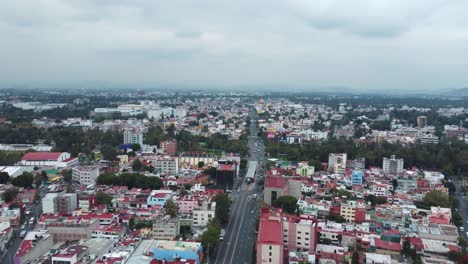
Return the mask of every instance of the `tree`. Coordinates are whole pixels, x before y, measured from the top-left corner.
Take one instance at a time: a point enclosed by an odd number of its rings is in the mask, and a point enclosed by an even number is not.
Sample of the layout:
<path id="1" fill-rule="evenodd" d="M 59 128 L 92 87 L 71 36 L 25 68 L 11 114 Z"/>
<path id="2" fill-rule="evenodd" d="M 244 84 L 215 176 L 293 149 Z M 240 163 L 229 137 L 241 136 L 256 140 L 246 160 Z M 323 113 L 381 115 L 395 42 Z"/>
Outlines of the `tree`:
<path id="1" fill-rule="evenodd" d="M 39 187 L 43 182 L 42 176 L 38 174 L 37 173 L 34 177 L 34 183 L 37 189 L 38 187 L 39 189 Z"/>
<path id="2" fill-rule="evenodd" d="M 139 159 L 135 159 L 133 162 L 132 166 L 132 170 L 138 172 L 136 171 L 140 171 L 143 167 L 143 164 L 142 163 Z"/>
<path id="3" fill-rule="evenodd" d="M 171 199 L 167 200 L 165 206 L 166 211 L 166 215 L 168 215 L 172 217 L 176 217 L 179 209 L 177 204 Z"/>
<path id="4" fill-rule="evenodd" d="M 96 195 L 97 197 L 97 203 L 100 204 L 109 204 L 112 200 L 113 199 L 112 196 L 101 191 L 98 191 Z"/>
<path id="5" fill-rule="evenodd" d="M 377 197 L 376 202 L 378 204 L 385 204 L 387 203 L 387 199 L 384 197 Z"/>
<path id="6" fill-rule="evenodd" d="M 12 185 L 19 187 L 28 188 L 32 188 L 32 185 L 34 181 L 34 175 L 28 172 L 23 172 L 23 174 L 18 176 L 18 177 L 12 179 L 11 181 Z"/>
<path id="7" fill-rule="evenodd" d="M 467 247 L 467 242 L 464 238 L 463 236 L 459 236 L 458 239 L 458 245 L 463 248 Z"/>
<path id="8" fill-rule="evenodd" d="M 463 257 L 463 253 L 451 250 L 447 253 L 447 258 L 450 260 L 457 262 Z"/>
<path id="9" fill-rule="evenodd" d="M 63 170 L 62 172 L 63 178 L 65 182 L 70 183 L 72 182 L 72 170 L 70 169 L 66 170 Z"/>
<path id="10" fill-rule="evenodd" d="M 352 264 L 360 264 L 359 252 L 356 249 L 353 253 L 352 258 Z"/>
<path id="11" fill-rule="evenodd" d="M 411 247 L 410 238 L 408 237 L 406 237 L 403 243 L 401 253 L 400 251 L 401 255 L 408 257 L 411 256 Z"/>
<path id="12" fill-rule="evenodd" d="M 135 218 L 133 217 L 129 219 L 129 223 L 128 224 L 129 230 L 134 230 L 135 228 Z"/>
<path id="13" fill-rule="evenodd" d="M 132 151 L 136 152 L 140 150 L 141 150 L 141 145 L 137 143 L 133 143 L 135 144 L 132 144 Z"/>
<path id="14" fill-rule="evenodd" d="M 175 126 L 172 122 L 166 129 L 166 131 L 169 136 L 169 137 L 174 138 L 175 136 Z"/>
<path id="15" fill-rule="evenodd" d="M 189 190 L 191 189 L 192 185 L 188 183 L 184 184 L 184 190 L 188 191 Z"/>
<path id="16" fill-rule="evenodd" d="M 221 194 L 216 195 L 215 199 L 216 205 L 215 214 L 215 218 L 222 224 L 226 224 L 228 221 L 229 214 L 229 210 L 231 203 L 231 202 L 227 194 L 223 193 L 219 193 Z"/>
<path id="17" fill-rule="evenodd" d="M 432 206 L 448 207 L 450 206 L 449 199 L 448 195 L 438 190 L 433 190 L 425 194 L 423 199 L 424 205 L 428 208 Z"/>
<path id="18" fill-rule="evenodd" d="M 367 202 L 370 202 L 371 204 L 371 206 L 375 206 L 377 203 L 377 197 L 375 195 L 371 194 L 371 195 L 366 196 L 364 200 Z"/>
<path id="19" fill-rule="evenodd" d="M 0 172 L 0 184 L 4 184 L 8 182 L 10 178 L 8 173 L 6 172 Z"/>
<path id="20" fill-rule="evenodd" d="M 201 238 L 201 242 L 204 248 L 208 250 L 208 247 L 210 247 L 210 252 L 215 252 L 212 249 L 216 248 L 218 245 L 220 240 L 219 239 L 221 229 L 220 229 L 219 225 L 212 223 L 211 222 L 208 226 L 207 230 L 203 233 Z"/>
<path id="21" fill-rule="evenodd" d="M 198 168 L 203 168 L 204 164 L 204 161 L 199 161 L 198 164 Z"/>
<path id="22" fill-rule="evenodd" d="M 209 178 L 213 178 L 216 177 L 216 173 L 217 171 L 216 167 L 210 167 L 206 169 L 202 172 L 205 174 L 209 176 L 211 177 Z"/>
<path id="23" fill-rule="evenodd" d="M 40 174 L 42 181 L 47 181 L 48 180 L 48 176 L 46 171 L 41 171 L 41 174 Z"/>
<path id="24" fill-rule="evenodd" d="M 327 220 L 336 222 L 337 223 L 342 223 L 346 222 L 346 219 L 343 217 L 339 215 L 333 214 L 329 214 L 331 215 L 327 215 L 326 218 Z"/>
<path id="25" fill-rule="evenodd" d="M 104 159 L 107 160 L 112 161 L 116 160 L 116 157 L 118 153 L 116 149 L 108 145 L 106 145 L 101 149 L 101 153 L 102 153 Z"/>
<path id="26" fill-rule="evenodd" d="M 99 175 L 96 181 L 97 184 L 109 185 L 118 186 L 128 186 L 129 189 L 134 188 L 150 189 L 154 190 L 159 189 L 163 186 L 162 180 L 158 177 L 149 177 L 137 174 L 124 173 L 118 176 L 114 174 L 110 173 L 105 173 L 100 175 Z"/>
<path id="27" fill-rule="evenodd" d="M 289 214 L 294 214 L 296 211 L 297 204 L 297 200 L 295 197 L 291 196 L 280 196 L 278 199 L 273 202 L 273 206 L 277 208 L 282 208 L 284 212 L 288 213 Z"/>
<path id="28" fill-rule="evenodd" d="M 8 203 L 14 200 L 19 192 L 18 188 L 13 187 L 6 190 L 2 193 L 2 200 L 6 203 Z"/>
<path id="29" fill-rule="evenodd" d="M 323 169 L 321 162 L 317 160 L 310 160 L 308 163 L 309 166 L 314 166 L 315 171 L 322 171 Z"/>

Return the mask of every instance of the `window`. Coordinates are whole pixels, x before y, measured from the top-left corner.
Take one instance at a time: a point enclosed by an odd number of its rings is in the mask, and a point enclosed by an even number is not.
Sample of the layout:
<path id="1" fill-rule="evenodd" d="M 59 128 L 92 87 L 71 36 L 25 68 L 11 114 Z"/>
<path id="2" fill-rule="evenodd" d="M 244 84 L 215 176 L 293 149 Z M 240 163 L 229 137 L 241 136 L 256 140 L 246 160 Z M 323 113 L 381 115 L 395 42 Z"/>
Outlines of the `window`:
<path id="1" fill-rule="evenodd" d="M 307 241 L 310 239 L 307 237 L 304 239 Z"/>
<path id="2" fill-rule="evenodd" d="M 300 238 L 302 237 L 297 237 L 298 240 L 302 239 Z"/>
<path id="3" fill-rule="evenodd" d="M 305 235 L 309 235 L 309 232 L 305 232 Z"/>
<path id="4" fill-rule="evenodd" d="M 269 252 L 269 256 L 272 256 L 272 252 Z"/>
<path id="5" fill-rule="evenodd" d="M 301 242 L 297 242 L 297 245 L 301 245 Z"/>
<path id="6" fill-rule="evenodd" d="M 299 234 L 301 234 L 301 231 L 296 232 Z"/>
<path id="7" fill-rule="evenodd" d="M 269 250 L 272 250 L 272 246 L 269 246 Z"/>
<path id="8" fill-rule="evenodd" d="M 272 259 L 270 257 L 269 260 L 270 264 L 272 261 Z"/>

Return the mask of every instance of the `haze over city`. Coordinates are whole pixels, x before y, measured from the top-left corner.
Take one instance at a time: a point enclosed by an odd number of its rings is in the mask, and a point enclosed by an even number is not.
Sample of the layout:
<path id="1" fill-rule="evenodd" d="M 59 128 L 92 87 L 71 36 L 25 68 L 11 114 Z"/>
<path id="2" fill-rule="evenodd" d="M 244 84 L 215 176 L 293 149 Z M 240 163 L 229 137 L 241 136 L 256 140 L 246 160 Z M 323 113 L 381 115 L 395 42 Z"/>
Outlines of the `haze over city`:
<path id="1" fill-rule="evenodd" d="M 305 90 L 320 90 L 345 87 L 360 91 L 436 91 L 467 87 L 468 83 L 466 72 L 468 64 L 468 21 L 466 17 L 468 2 L 428 0 L 420 1 L 191 1 L 87 1 L 65 1 L 59 0 L 37 1 L 17 0 L 3 3 L 0 13 L 0 33 L 2 37 L 0 44 L 0 83 L 2 88 L 39 87 L 63 89 L 81 87 L 98 88 L 102 86 L 110 88 L 205 87 L 231 89 L 242 87 L 269 89 L 295 88 Z"/>

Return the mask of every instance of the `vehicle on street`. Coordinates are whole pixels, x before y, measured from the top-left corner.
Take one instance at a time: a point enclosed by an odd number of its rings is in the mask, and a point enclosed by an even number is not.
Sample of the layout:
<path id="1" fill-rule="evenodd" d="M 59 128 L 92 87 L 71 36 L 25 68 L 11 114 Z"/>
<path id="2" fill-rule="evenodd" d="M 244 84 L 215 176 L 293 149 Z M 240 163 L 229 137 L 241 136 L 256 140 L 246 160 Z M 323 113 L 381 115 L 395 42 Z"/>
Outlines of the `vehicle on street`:
<path id="1" fill-rule="evenodd" d="M 219 239 L 222 241 L 223 240 L 224 240 L 225 233 L 225 229 L 222 229 L 220 233 Z"/>
<path id="2" fill-rule="evenodd" d="M 254 214 L 254 210 L 250 210 L 252 211 L 249 213 Z"/>
<path id="3" fill-rule="evenodd" d="M 21 238 L 25 238 L 26 234 L 27 234 L 27 230 L 23 230 L 22 232 L 21 230 L 20 237 Z"/>
<path id="4" fill-rule="evenodd" d="M 464 231 L 464 227 L 460 227 L 460 231 Z"/>

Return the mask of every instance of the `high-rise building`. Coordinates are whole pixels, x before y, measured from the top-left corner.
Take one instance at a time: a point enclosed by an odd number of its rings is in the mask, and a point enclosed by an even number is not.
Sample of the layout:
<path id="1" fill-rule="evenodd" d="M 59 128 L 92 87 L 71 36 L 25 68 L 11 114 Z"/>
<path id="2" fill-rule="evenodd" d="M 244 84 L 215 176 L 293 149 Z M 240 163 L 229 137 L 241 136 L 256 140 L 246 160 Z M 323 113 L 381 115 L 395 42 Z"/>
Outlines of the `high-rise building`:
<path id="1" fill-rule="evenodd" d="M 383 169 L 384 173 L 395 174 L 397 174 L 403 172 L 404 160 L 402 159 L 396 159 L 395 155 L 392 155 L 390 159 L 385 157 L 383 159 Z"/>
<path id="2" fill-rule="evenodd" d="M 124 144 L 137 144 L 142 145 L 143 143 L 143 134 L 141 131 L 135 130 L 125 130 L 124 133 Z"/>
<path id="3" fill-rule="evenodd" d="M 345 173 L 347 160 L 347 154 L 345 153 L 330 153 L 329 156 L 328 165 L 328 169 L 334 170 L 332 171 L 335 173 Z"/>
<path id="4" fill-rule="evenodd" d="M 423 128 L 427 126 L 427 117 L 425 116 L 418 116 L 417 119 L 417 124 L 419 128 Z"/>

